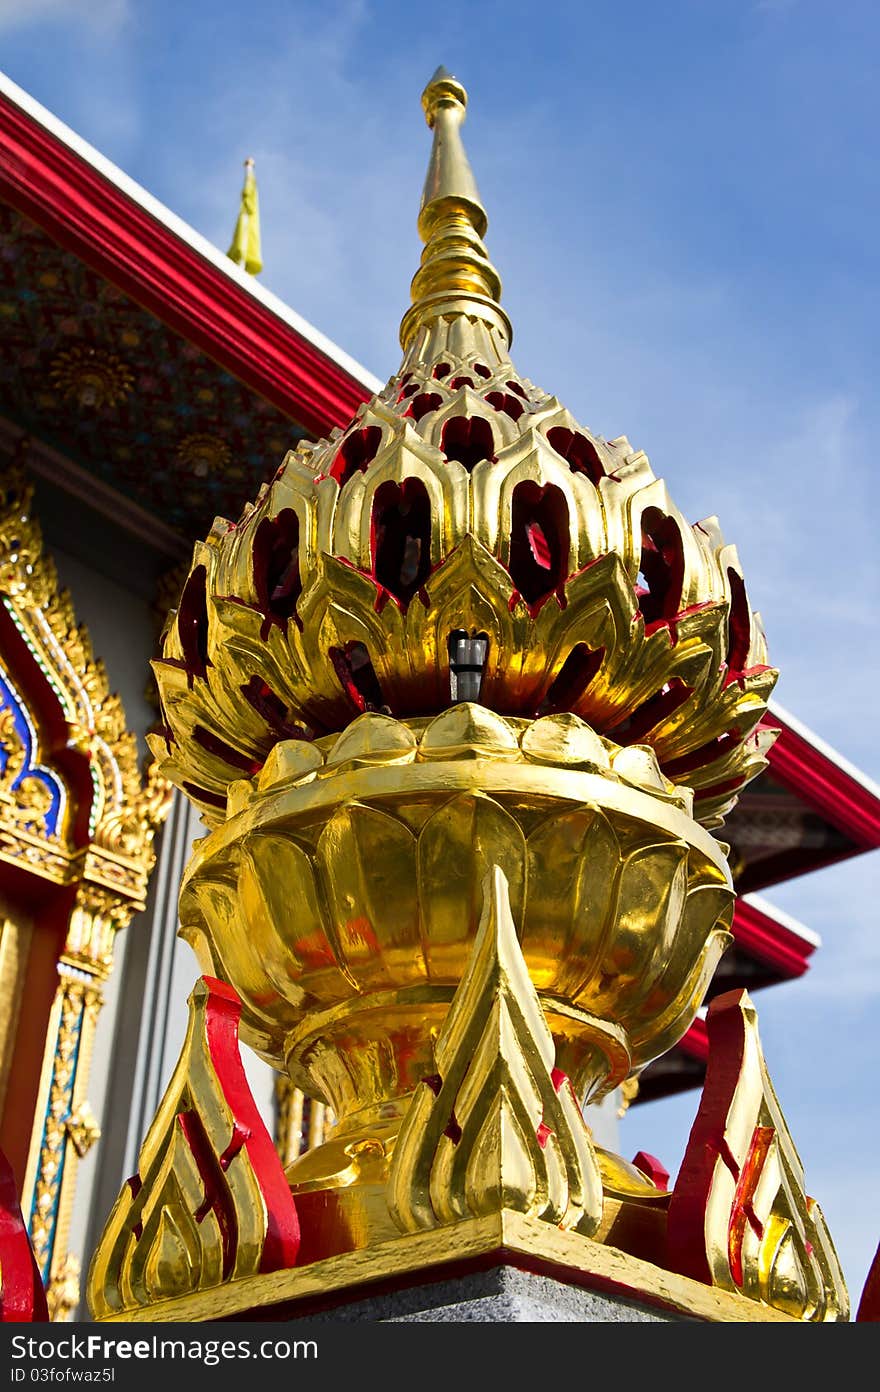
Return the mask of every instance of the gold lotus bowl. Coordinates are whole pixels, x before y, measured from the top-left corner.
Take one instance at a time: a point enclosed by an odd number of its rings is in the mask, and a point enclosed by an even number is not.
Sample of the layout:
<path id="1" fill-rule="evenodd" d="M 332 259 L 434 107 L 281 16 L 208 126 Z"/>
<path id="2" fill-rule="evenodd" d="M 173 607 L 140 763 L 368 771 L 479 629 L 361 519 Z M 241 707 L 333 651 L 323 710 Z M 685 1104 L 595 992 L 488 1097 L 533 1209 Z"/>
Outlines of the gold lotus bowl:
<path id="1" fill-rule="evenodd" d="M 581 1102 L 596 1100 L 679 1039 L 691 1022 L 726 943 L 734 896 L 722 847 L 691 817 L 690 792 L 665 780 L 648 746 L 616 747 L 572 714 L 530 720 L 500 716 L 467 702 L 432 718 L 399 721 L 375 712 L 361 715 L 339 736 L 278 744 L 257 777 L 230 786 L 227 821 L 197 844 L 180 893 L 181 932 L 194 947 L 204 970 L 231 983 L 243 999 L 242 1038 L 307 1093 L 329 1102 L 337 1118 L 336 1135 L 365 1134 L 398 1118 L 418 1081 L 434 1073 L 433 1044 L 469 958 L 482 909 L 482 885 L 491 866 L 503 869 L 524 955 L 556 1043 L 558 1066 L 569 1075 Z"/>

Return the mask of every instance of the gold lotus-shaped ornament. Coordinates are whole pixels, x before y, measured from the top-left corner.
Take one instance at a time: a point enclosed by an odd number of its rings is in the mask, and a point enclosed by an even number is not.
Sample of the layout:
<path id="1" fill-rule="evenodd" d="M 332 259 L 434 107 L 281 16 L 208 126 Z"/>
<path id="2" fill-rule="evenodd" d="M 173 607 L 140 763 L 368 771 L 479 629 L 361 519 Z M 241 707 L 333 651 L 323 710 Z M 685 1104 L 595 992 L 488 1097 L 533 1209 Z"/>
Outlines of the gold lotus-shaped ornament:
<path id="1" fill-rule="evenodd" d="M 713 520 L 689 527 L 640 453 L 587 432 L 552 398 L 518 375 L 509 358 L 510 326 L 498 302 L 500 283 L 481 240 L 487 222 L 459 139 L 466 98 L 460 84 L 440 71 L 424 94 L 435 143 L 419 223 L 426 246 L 402 329 L 402 370 L 340 433 L 297 449 L 236 524 L 219 521 L 195 558 L 156 668 L 166 726 L 151 742 L 165 772 L 200 806 L 211 833 L 197 845 L 181 890 L 181 928 L 207 972 L 232 984 L 243 1000 L 242 1037 L 338 1117 L 330 1139 L 289 1171 L 298 1201 L 309 1193 L 325 1218 L 328 1192 L 372 1192 L 369 1221 L 355 1202 L 332 1241 L 359 1245 L 391 1222 L 385 1196 L 396 1135 L 417 1088 L 436 1073 L 435 1047 L 454 1055 L 443 1025 L 475 950 L 486 883 L 505 884 L 502 917 L 511 921 L 552 1040 L 556 1070 L 569 1079 L 577 1105 L 597 1099 L 676 1042 L 692 1022 L 728 937 L 734 897 L 724 849 L 709 833 L 758 769 L 772 735 L 759 726 L 774 679 L 736 558 Z M 547 1085 L 547 1040 L 534 1053 L 533 1101 Z M 325 1222 L 302 1209 L 304 1241 Z"/>
<path id="2" fill-rule="evenodd" d="M 648 747 L 617 748 L 572 715 L 526 722 L 464 703 L 431 720 L 404 722 L 365 713 L 337 739 L 279 744 L 258 779 L 232 788 L 230 820 L 195 847 L 181 895 L 181 930 L 197 950 L 204 970 L 231 981 L 244 999 L 242 1036 L 277 1066 L 288 1064 L 298 1082 L 328 1098 L 338 1116 L 364 1102 L 367 1089 L 383 1097 L 382 1060 L 371 1056 L 362 1077 L 353 1058 L 340 1062 L 325 1046 L 333 1033 L 351 1037 L 355 1020 L 379 1010 L 402 1015 L 404 1035 L 411 1019 L 441 1018 L 469 957 L 481 908 L 482 881 L 492 865 L 503 869 L 531 976 L 555 1021 L 565 1069 L 583 1093 L 601 1094 L 676 1042 L 690 1023 L 727 938 L 733 896 L 723 850 L 690 816 L 690 795 L 664 779 Z M 408 1092 L 431 1058 L 408 1040 L 406 1056 L 387 1060 L 394 1084 Z"/>
<path id="3" fill-rule="evenodd" d="M 223 819 L 228 783 L 258 770 L 278 741 L 338 733 L 361 711 L 379 710 L 401 718 L 439 711 L 457 697 L 456 644 L 480 640 L 479 668 L 467 692 L 492 710 L 524 717 L 570 711 L 619 744 L 649 743 L 669 779 L 694 790 L 697 818 L 715 826 L 760 767 L 773 734 L 759 727 L 776 675 L 768 666 L 760 620 L 750 609 L 736 549 L 725 543 L 715 518 L 689 526 L 642 454 L 623 437 L 608 442 L 580 425 L 558 400 L 519 375 L 509 358 L 510 325 L 498 302 L 500 282 L 481 241 L 487 222 L 459 139 L 466 98 L 460 84 L 443 73 L 426 89 L 425 108 L 437 136 L 419 221 L 426 248 L 401 331 L 404 355 L 400 370 L 343 430 L 287 454 L 275 477 L 235 523 L 218 519 L 206 543 L 200 544 L 155 669 L 165 713 L 165 735 L 152 737 L 153 752 L 213 824 Z"/>
<path id="4" fill-rule="evenodd" d="M 649 747 L 616 747 L 571 714 L 526 721 L 464 703 L 433 718 L 404 722 L 366 712 L 339 737 L 279 743 L 259 775 L 230 789 L 230 819 L 197 845 L 181 891 L 181 931 L 194 947 L 204 970 L 231 982 L 243 999 L 242 1037 L 309 1094 L 329 1102 L 338 1120 L 330 1142 L 292 1167 L 291 1181 L 310 1188 L 371 1182 L 382 1191 L 397 1129 L 418 1084 L 435 1072 L 434 1043 L 473 952 L 487 874 L 503 872 L 525 962 L 552 1036 L 557 1067 L 568 1075 L 579 1103 L 596 1100 L 676 1041 L 690 1024 L 726 944 L 734 897 L 722 848 L 691 816 L 691 794 L 665 780 Z"/>

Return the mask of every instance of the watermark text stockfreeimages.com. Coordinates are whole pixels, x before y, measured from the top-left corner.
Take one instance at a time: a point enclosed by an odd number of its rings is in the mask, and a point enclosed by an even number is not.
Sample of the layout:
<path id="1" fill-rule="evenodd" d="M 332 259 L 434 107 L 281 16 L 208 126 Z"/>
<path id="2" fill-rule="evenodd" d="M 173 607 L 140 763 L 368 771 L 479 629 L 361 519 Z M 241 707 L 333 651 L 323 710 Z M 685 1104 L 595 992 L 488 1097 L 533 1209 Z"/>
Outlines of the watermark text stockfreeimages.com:
<path id="1" fill-rule="evenodd" d="M 121 1338 L 104 1334 L 79 1335 L 73 1333 L 60 1337 L 14 1335 L 11 1340 L 11 1381 L 112 1381 L 113 1366 L 89 1369 L 70 1365 L 89 1363 L 113 1363 L 124 1360 L 197 1362 L 209 1367 L 238 1360 L 261 1360 L 318 1359 L 318 1346 L 316 1340 L 258 1339 L 217 1339 L 171 1338 L 156 1334 L 141 1338 Z M 49 1361 L 63 1360 L 67 1367 L 48 1368 Z M 89 1371 L 100 1376 L 85 1376 Z"/>

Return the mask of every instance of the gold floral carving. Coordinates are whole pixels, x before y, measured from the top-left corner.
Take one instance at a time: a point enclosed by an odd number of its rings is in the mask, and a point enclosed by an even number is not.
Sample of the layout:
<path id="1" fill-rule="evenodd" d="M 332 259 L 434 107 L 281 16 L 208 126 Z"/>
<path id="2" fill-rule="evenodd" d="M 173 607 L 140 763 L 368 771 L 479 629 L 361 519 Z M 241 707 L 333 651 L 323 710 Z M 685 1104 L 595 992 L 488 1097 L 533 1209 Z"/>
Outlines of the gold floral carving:
<path id="1" fill-rule="evenodd" d="M 154 860 L 153 839 L 170 806 L 171 787 L 153 763 L 141 776 L 135 735 L 128 730 L 120 699 L 110 691 L 103 664 L 94 657 L 87 631 L 77 624 L 69 594 L 60 589 L 54 564 L 44 552 L 39 525 L 31 513 L 32 490 L 19 463 L 6 469 L 0 481 L 0 600 L 56 700 L 65 733 L 60 746 L 69 760 L 71 750 L 88 763 L 90 792 L 87 839 L 75 827 L 82 811 L 64 774 L 52 775 L 65 790 L 65 807 L 51 836 L 46 822 L 53 798 L 46 780 L 26 771 L 27 752 L 10 707 L 0 710 L 0 744 L 6 757 L 0 784 L 0 860 L 72 889 L 72 904 L 58 965 L 60 979 L 50 1017 L 35 1116 L 22 1122 L 33 1129 L 23 1197 L 36 1256 L 44 1279 L 68 1291 L 74 1278 L 65 1250 L 79 1159 L 99 1134 L 85 1099 L 92 1037 L 102 1000 L 101 983 L 111 971 L 114 936 L 145 903 L 148 877 Z M 55 750 L 45 739 L 38 715 L 27 712 L 35 746 L 30 755 L 43 771 L 52 769 Z M 4 653 L 5 676 L 17 688 L 17 673 Z"/>
<path id="2" fill-rule="evenodd" d="M 89 344 L 78 344 L 57 354 L 50 365 L 49 380 L 65 399 L 74 401 L 81 409 L 99 411 L 103 408 L 116 406 L 130 394 L 134 385 L 134 375 L 126 363 L 115 354 Z"/>
<path id="3" fill-rule="evenodd" d="M 0 795 L 9 795 L 13 784 L 23 770 L 26 759 L 26 751 L 25 746 L 15 726 L 14 715 L 10 708 L 4 707 L 0 712 L 0 748 L 6 756 L 6 761 L 0 776 Z"/>
<path id="4" fill-rule="evenodd" d="M 97 881 L 109 879 L 121 897 L 142 908 L 153 858 L 152 841 L 170 806 L 171 786 L 154 766 L 141 776 L 135 735 L 128 730 L 120 698 L 110 690 L 103 662 L 94 657 L 86 628 L 77 624 L 69 594 L 60 588 L 54 563 L 44 552 L 40 528 L 31 511 L 33 490 L 19 465 L 3 472 L 0 499 L 0 598 L 56 696 L 67 726 L 67 744 L 90 757 L 94 787 L 91 815 L 91 868 Z M 22 861 L 39 873 L 68 884 L 83 875 L 82 857 L 68 844 L 69 826 L 59 828 L 60 847 L 35 846 L 26 833 L 39 840 L 46 808 L 45 787 L 35 779 L 23 779 L 9 808 L 9 785 L 23 768 L 21 743 L 8 710 L 0 713 L 0 741 L 8 757 L 0 794 L 0 859 Z"/>
<path id="5" fill-rule="evenodd" d="M 330 1290 L 339 1271 L 413 1270 L 456 1251 L 479 1228 L 482 1255 L 518 1234 L 540 1251 L 565 1249 L 570 1267 L 610 1270 L 629 1252 L 666 1285 L 667 1217 L 677 1199 L 643 1170 L 595 1148 L 579 1112 L 675 1043 L 695 1018 L 729 934 L 734 894 L 723 847 L 710 835 L 765 759 L 774 734 L 761 724 L 775 678 L 735 553 L 713 518 L 689 526 L 641 452 L 583 429 L 556 399 L 517 373 L 510 358 L 511 329 L 484 241 L 487 220 L 460 138 L 467 98 L 460 82 L 439 70 L 422 98 L 434 143 L 418 224 L 425 247 L 401 328 L 402 368 L 341 432 L 288 454 L 272 480 L 234 523 L 219 519 L 196 552 L 155 667 L 164 723 L 150 744 L 163 772 L 199 806 L 211 831 L 197 844 L 180 892 L 181 931 L 208 970 L 241 994 L 243 1038 L 289 1077 L 280 1129 L 302 1149 L 302 1094 L 333 1109 L 333 1128 L 286 1169 L 303 1226 L 303 1278 L 279 1280 L 286 1289 Z M 209 1312 L 198 1291 L 218 1280 L 217 1236 L 191 1219 L 202 1194 L 168 1105 L 144 1144 L 144 1187 L 122 1195 L 92 1269 L 93 1306 L 99 1318 L 152 1306 Z M 831 1274 L 833 1256 L 815 1206 L 798 1203 L 798 1173 L 782 1118 L 773 1111 L 773 1138 L 746 1206 L 719 1173 L 711 1231 L 720 1235 L 734 1210 L 760 1226 L 760 1251 L 739 1226 L 745 1272 L 694 1272 L 684 1310 L 770 1311 L 773 1319 L 801 1318 L 815 1296 L 812 1261 Z M 739 1176 L 751 1176 L 749 1138 L 771 1110 L 766 1087 L 753 1094 L 746 1134 L 726 1142 Z M 221 1305 L 239 1309 L 242 1289 L 268 1303 L 249 1277 Z"/>
<path id="6" fill-rule="evenodd" d="M 630 573 L 638 570 L 641 538 L 632 521 L 651 508 L 676 517 L 673 506 L 645 460 L 620 444 L 621 468 L 609 501 L 621 508 L 613 530 L 605 527 L 606 510 L 594 503 L 600 538 L 587 517 L 574 535 L 584 538 L 574 571 L 560 594 L 532 613 L 487 538 L 503 536 L 502 482 L 475 468 L 471 476 L 429 444 L 429 417 L 417 425 L 375 407 L 358 418 L 357 429 L 380 428 L 388 439 L 386 467 L 368 479 L 354 478 L 345 515 L 322 517 L 339 491 L 330 477 L 316 489 L 309 471 L 323 465 L 289 457 L 282 477 L 228 538 L 196 548 L 196 567 L 206 587 L 204 671 L 191 673 L 177 622 L 167 632 L 164 660 L 154 664 L 169 732 L 150 743 L 169 778 L 186 788 L 210 822 L 217 822 L 229 783 L 249 764 L 259 767 L 285 727 L 304 736 L 344 727 L 359 709 L 340 684 L 336 655 L 362 644 L 376 675 L 382 701 L 395 713 L 442 706 L 450 690 L 449 635 L 456 630 L 487 633 L 489 657 L 480 694 L 484 704 L 522 714 L 554 707 L 554 684 L 574 650 L 602 654 L 602 665 L 581 696 L 559 702 L 610 735 L 651 701 L 659 713 L 670 693 L 685 696 L 672 715 L 658 717 L 644 734 L 672 778 L 697 789 L 699 818 L 711 826 L 733 805 L 738 789 L 764 767 L 772 733 L 757 728 L 776 677 L 767 667 L 763 637 L 755 619 L 746 676 L 727 681 L 728 572 L 739 574 L 735 553 L 707 523 L 693 533 L 693 578 L 674 644 L 666 627 L 644 631 Z M 407 609 L 384 599 L 370 571 L 370 520 L 375 493 L 386 481 L 419 478 L 448 522 L 449 540 L 438 533 L 432 571 Z M 250 554 L 257 528 L 287 510 L 304 515 L 299 566 L 305 587 L 298 605 L 299 621 L 267 624 L 249 576 L 254 572 Z M 493 469 L 510 471 L 509 492 L 520 479 L 566 491 L 574 511 L 592 485 L 583 479 L 568 483 L 566 463 L 553 459 L 535 420 L 526 439 L 509 445 Z M 273 698 L 270 719 L 249 698 L 256 679 L 266 684 Z M 328 533 L 339 558 L 309 552 L 307 538 Z M 464 535 L 455 519 L 471 517 L 474 534 Z M 336 440 L 326 447 L 325 470 L 340 447 Z M 555 425 L 567 419 L 555 403 L 549 417 Z M 449 401 L 450 411 L 467 410 L 466 403 Z M 315 516 L 308 516 L 313 487 Z"/>
<path id="7" fill-rule="evenodd" d="M 292 1200 L 269 1136 L 256 1112 L 237 1052 L 236 1033 L 239 1006 L 233 992 L 219 983 L 201 978 L 189 997 L 189 1025 L 180 1058 L 140 1151 L 138 1173 L 125 1183 L 93 1257 L 88 1279 L 89 1303 L 95 1318 L 145 1307 L 167 1296 L 206 1290 L 295 1260 L 299 1237 Z"/>
<path id="8" fill-rule="evenodd" d="M 709 1065 L 702 1099 L 670 1205 L 668 1228 L 669 1249 L 676 1269 L 806 1321 L 846 1321 L 849 1316 L 849 1301 L 843 1275 L 819 1205 L 805 1193 L 803 1167 L 768 1074 L 759 1037 L 755 1008 L 745 990 L 715 998 L 708 1013 Z"/>
<path id="9" fill-rule="evenodd" d="M 67 1134 L 78 1156 L 82 1159 L 101 1137 L 101 1129 L 96 1120 L 88 1101 L 83 1101 L 73 1109 L 67 1120 L 66 1125 Z"/>
<path id="10" fill-rule="evenodd" d="M 56 1275 L 51 1278 L 46 1294 L 50 1321 L 55 1322 L 66 1322 L 70 1320 L 79 1303 L 81 1278 L 81 1263 L 73 1253 L 67 1252 Z"/>
<path id="11" fill-rule="evenodd" d="M 8 706 L 0 710 L 0 748 L 5 756 L 5 763 L 0 776 L 0 816 L 10 824 L 41 839 L 48 838 L 47 815 L 52 805 L 52 795 L 44 782 L 32 775 L 22 775 L 27 759 L 26 747 L 15 725 L 14 713 Z M 57 835 L 51 839 L 58 841 Z"/>
<path id="12" fill-rule="evenodd" d="M 33 924 L 28 916 L 18 913 L 13 916 L 0 915 L 0 1108 L 4 1107 L 7 1087 L 12 1065 L 13 1046 L 25 996 L 24 987 L 28 957 L 33 935 Z"/>
<path id="13" fill-rule="evenodd" d="M 72 1118 L 87 1105 L 84 1095 L 96 1022 L 103 1000 L 96 978 L 63 964 L 59 968 L 60 979 L 50 1019 L 44 1065 L 44 1086 L 38 1106 L 32 1151 L 24 1193 L 33 1196 L 30 1225 L 30 1234 L 36 1260 L 45 1279 L 51 1278 L 63 1263 L 75 1185 L 77 1159 L 84 1153 L 72 1140 L 69 1129 Z"/>
<path id="14" fill-rule="evenodd" d="M 468 964 L 435 1045 L 436 1072 L 419 1084 L 398 1134 L 389 1180 L 389 1207 L 397 1225 L 405 1232 L 511 1209 L 590 1236 L 597 1229 L 602 1217 L 602 1181 L 595 1153 L 567 1076 L 555 1068 L 555 1046 L 519 945 L 504 873 L 495 865 L 483 883 L 483 915 Z"/>

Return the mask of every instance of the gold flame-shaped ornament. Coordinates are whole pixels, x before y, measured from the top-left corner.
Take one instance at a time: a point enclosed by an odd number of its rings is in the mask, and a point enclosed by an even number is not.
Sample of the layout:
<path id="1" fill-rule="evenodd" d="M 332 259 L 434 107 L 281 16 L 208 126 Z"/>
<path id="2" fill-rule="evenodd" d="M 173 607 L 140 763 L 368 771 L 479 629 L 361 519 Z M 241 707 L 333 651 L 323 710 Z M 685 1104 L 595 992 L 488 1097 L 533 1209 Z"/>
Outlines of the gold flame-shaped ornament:
<path id="1" fill-rule="evenodd" d="M 590 1236 L 597 1230 L 602 1214 L 602 1181 L 592 1142 L 567 1077 L 556 1069 L 553 1040 L 519 946 L 504 873 L 496 865 L 485 878 L 482 918 L 469 963 L 435 1044 L 436 1075 L 424 1079 L 416 1091 L 397 1138 L 389 1185 L 389 1207 L 395 1221 L 404 1233 L 511 1209 Z"/>
<path id="2" fill-rule="evenodd" d="M 210 1289 L 240 1277 L 294 1265 L 299 1247 L 299 1227 L 294 1204 L 270 1136 L 257 1111 L 239 1055 L 237 1033 L 241 1004 L 232 987 L 202 976 L 191 993 L 189 1025 L 180 1058 L 142 1146 L 137 1174 L 127 1180 L 111 1213 L 94 1256 L 88 1278 L 88 1297 L 93 1316 L 98 1319 L 136 1312 L 169 1297 Z"/>
<path id="3" fill-rule="evenodd" d="M 768 1074 L 758 1033 L 756 1010 L 744 989 L 716 997 L 708 1011 L 709 1061 L 701 1102 L 669 1207 L 668 1239 L 671 1262 L 681 1273 L 761 1302 L 803 1321 L 846 1321 L 850 1303 L 840 1265 L 818 1203 L 804 1192 L 804 1170 Z"/>

